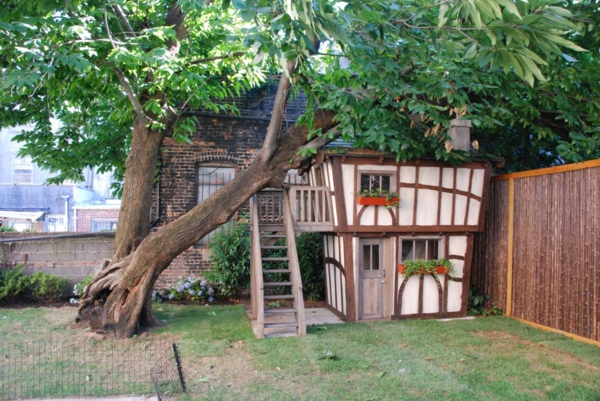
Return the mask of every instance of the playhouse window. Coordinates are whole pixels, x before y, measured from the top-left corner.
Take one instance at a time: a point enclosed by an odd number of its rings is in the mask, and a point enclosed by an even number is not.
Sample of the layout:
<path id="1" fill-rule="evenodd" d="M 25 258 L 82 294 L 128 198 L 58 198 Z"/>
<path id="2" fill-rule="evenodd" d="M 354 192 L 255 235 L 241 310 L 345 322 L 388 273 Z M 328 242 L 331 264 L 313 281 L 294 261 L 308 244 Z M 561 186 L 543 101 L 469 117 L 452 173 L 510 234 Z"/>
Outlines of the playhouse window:
<path id="1" fill-rule="evenodd" d="M 370 192 L 377 191 L 383 191 L 390 192 L 391 175 L 373 174 L 361 174 L 360 189 L 361 192 L 366 191 Z"/>
<path id="2" fill-rule="evenodd" d="M 423 259 L 428 260 L 440 258 L 440 239 L 404 239 L 402 242 L 402 261 L 408 260 Z"/>
<path id="3" fill-rule="evenodd" d="M 380 270 L 380 248 L 379 244 L 365 244 L 362 246 L 363 270 Z"/>

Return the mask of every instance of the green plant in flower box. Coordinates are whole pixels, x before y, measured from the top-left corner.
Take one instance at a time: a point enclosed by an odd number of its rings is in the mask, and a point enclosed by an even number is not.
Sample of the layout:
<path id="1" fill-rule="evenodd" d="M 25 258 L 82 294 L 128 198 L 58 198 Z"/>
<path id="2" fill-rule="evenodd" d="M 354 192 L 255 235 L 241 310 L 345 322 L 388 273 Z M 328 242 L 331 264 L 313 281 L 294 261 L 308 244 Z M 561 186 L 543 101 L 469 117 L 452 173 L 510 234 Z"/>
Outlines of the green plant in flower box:
<path id="1" fill-rule="evenodd" d="M 430 260 L 420 259 L 406 260 L 403 264 L 399 266 L 399 272 L 406 276 L 411 276 L 415 274 L 421 275 L 422 274 L 446 274 L 453 273 L 453 265 L 447 258 L 437 260 L 433 259 Z"/>

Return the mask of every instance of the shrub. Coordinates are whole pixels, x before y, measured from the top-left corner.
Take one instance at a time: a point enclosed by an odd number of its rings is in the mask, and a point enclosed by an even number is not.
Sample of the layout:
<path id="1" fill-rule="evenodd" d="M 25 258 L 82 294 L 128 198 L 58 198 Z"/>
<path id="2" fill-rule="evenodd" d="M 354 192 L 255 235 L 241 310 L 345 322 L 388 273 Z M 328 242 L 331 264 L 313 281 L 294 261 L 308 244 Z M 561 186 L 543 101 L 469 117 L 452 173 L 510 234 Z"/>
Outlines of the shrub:
<path id="1" fill-rule="evenodd" d="M 248 288 L 250 285 L 250 246 L 249 227 L 247 221 L 231 221 L 225 225 L 223 230 L 215 234 L 209 245 L 211 253 L 211 259 L 213 263 L 213 268 L 205 274 L 206 278 L 218 288 L 220 293 L 225 296 L 237 295 L 240 288 Z"/>
<path id="2" fill-rule="evenodd" d="M 0 232 L 16 232 L 17 230 L 15 228 L 6 226 L 0 226 Z"/>
<path id="3" fill-rule="evenodd" d="M 179 278 L 177 284 L 166 289 L 162 293 L 155 291 L 152 295 L 152 301 L 168 300 L 189 300 L 195 302 L 214 302 L 215 291 L 209 283 L 205 279 L 199 278 L 194 278 L 190 276 L 188 279 Z"/>
<path id="4" fill-rule="evenodd" d="M 81 297 L 85 288 L 93 281 L 93 274 L 90 274 L 81 281 L 74 286 L 73 290 L 73 294 L 76 296 Z"/>
<path id="5" fill-rule="evenodd" d="M 22 294 L 26 288 L 27 282 L 27 277 L 22 274 L 23 270 L 22 265 L 19 265 L 14 268 L 0 269 L 0 301 L 13 299 Z"/>
<path id="6" fill-rule="evenodd" d="M 69 283 L 67 279 L 50 274 L 41 272 L 37 272 L 32 275 L 26 277 L 27 286 L 35 300 L 41 302 L 48 302 L 59 301 L 69 286 Z"/>
<path id="7" fill-rule="evenodd" d="M 322 300 L 325 296 L 325 281 L 323 261 L 323 240 L 321 234 L 317 233 L 305 232 L 296 238 L 297 250 L 302 281 L 304 297 L 309 300 Z"/>

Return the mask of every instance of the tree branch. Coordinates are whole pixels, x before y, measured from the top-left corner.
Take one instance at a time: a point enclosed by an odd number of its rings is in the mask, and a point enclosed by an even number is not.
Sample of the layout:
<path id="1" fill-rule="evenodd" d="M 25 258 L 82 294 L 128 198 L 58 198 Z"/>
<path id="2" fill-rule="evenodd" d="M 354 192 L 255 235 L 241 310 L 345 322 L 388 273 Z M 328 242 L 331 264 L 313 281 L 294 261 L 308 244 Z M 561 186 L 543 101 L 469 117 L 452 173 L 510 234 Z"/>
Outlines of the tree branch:
<path id="1" fill-rule="evenodd" d="M 136 35 L 127 17 L 120 6 L 120 5 L 116 4 L 114 6 L 113 4 L 113 9 L 121 21 L 125 26 L 127 30 L 127 34 L 132 37 L 136 38 Z"/>
<path id="2" fill-rule="evenodd" d="M 207 62 L 223 59 L 238 57 L 245 55 L 245 52 L 241 51 L 237 51 L 227 55 L 210 57 L 201 59 L 194 60 L 189 63 L 189 65 L 194 65 L 201 64 Z"/>
<path id="3" fill-rule="evenodd" d="M 288 90 L 291 77 L 296 69 L 295 60 L 293 61 L 287 61 L 286 70 L 282 73 L 275 99 L 270 123 L 269 124 L 263 145 L 258 156 L 262 160 L 267 161 L 271 159 L 277 147 L 277 141 L 279 137 L 285 111 L 287 99 L 289 94 Z"/>
<path id="4" fill-rule="evenodd" d="M 117 76 L 123 87 L 133 107 L 135 113 L 137 117 L 143 124 L 145 126 L 147 122 L 147 118 L 143 110 L 138 98 L 131 85 L 129 81 L 122 71 L 118 68 L 116 66 L 113 70 Z"/>

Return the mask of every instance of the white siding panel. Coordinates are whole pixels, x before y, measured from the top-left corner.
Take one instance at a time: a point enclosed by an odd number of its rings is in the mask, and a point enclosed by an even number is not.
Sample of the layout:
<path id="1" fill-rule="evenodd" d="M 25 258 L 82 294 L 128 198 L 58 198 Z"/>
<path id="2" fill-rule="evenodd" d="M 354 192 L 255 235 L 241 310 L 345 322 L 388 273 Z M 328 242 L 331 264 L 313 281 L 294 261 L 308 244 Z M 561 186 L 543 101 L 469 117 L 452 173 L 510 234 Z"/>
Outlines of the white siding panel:
<path id="1" fill-rule="evenodd" d="M 435 186 L 439 186 L 439 180 L 440 168 L 434 167 L 421 167 L 419 171 L 419 183 L 424 185 Z"/>
<path id="2" fill-rule="evenodd" d="M 463 225 L 465 220 L 466 209 L 467 201 L 467 197 L 462 195 L 456 195 L 455 202 L 455 212 L 454 219 L 455 217 L 454 224 L 457 225 Z"/>
<path id="3" fill-rule="evenodd" d="M 400 169 L 400 182 L 403 183 L 415 183 L 416 169 L 415 167 L 409 166 L 402 166 Z"/>
<path id="4" fill-rule="evenodd" d="M 335 268 L 335 273 L 337 286 L 336 291 L 337 296 L 336 303 L 336 307 L 340 312 L 343 308 L 342 307 L 342 281 L 341 277 L 342 277 L 341 273 L 339 269 Z"/>
<path id="5" fill-rule="evenodd" d="M 453 282 L 449 280 L 448 285 L 447 312 L 456 312 L 461 309 L 462 295 L 462 283 Z"/>
<path id="6" fill-rule="evenodd" d="M 414 314 L 418 313 L 419 293 L 419 276 L 413 274 L 409 279 L 404 289 L 402 299 L 401 314 Z M 398 279 L 400 284 L 404 280 L 404 276 L 400 274 Z"/>
<path id="7" fill-rule="evenodd" d="M 469 182 L 471 169 L 465 168 L 458 168 L 457 171 L 457 179 L 456 188 L 463 191 L 468 191 L 469 189 Z"/>
<path id="8" fill-rule="evenodd" d="M 383 207 L 378 207 L 378 225 L 387 226 L 391 226 L 393 222 L 391 213 L 390 212 L 387 208 Z M 393 210 L 394 210 L 395 213 L 395 207 Z"/>
<path id="9" fill-rule="evenodd" d="M 371 206 L 367 206 L 361 216 L 360 221 L 356 223 L 362 226 L 370 226 L 374 225 L 374 221 L 375 211 L 376 207 Z M 360 205 L 359 204 L 358 208 L 362 208 L 364 206 Z"/>
<path id="10" fill-rule="evenodd" d="M 447 188 L 454 188 L 454 169 L 452 168 L 444 168 L 443 170 L 442 183 L 442 187 Z"/>
<path id="11" fill-rule="evenodd" d="M 474 195 L 481 196 L 482 196 L 483 192 L 485 170 L 481 169 L 475 169 L 473 174 L 473 178 L 471 191 Z"/>
<path id="12" fill-rule="evenodd" d="M 325 170 L 325 185 L 329 187 L 331 191 L 335 191 L 336 189 L 334 185 L 332 177 L 333 177 L 333 173 L 332 162 L 330 161 L 326 161 L 328 162 L 325 162 L 326 169 Z"/>
<path id="13" fill-rule="evenodd" d="M 344 196 L 346 207 L 346 211 L 347 221 L 349 225 L 355 224 L 353 212 L 354 208 L 355 201 L 354 186 L 355 179 L 354 174 L 354 165 L 342 165 L 342 173 L 343 189 L 336 190 L 336 196 Z"/>
<path id="14" fill-rule="evenodd" d="M 442 193 L 441 203 L 440 224 L 443 225 L 451 225 L 452 223 L 453 196 L 451 193 Z"/>
<path id="15" fill-rule="evenodd" d="M 477 225 L 479 220 L 479 215 L 481 204 L 480 202 L 474 199 L 470 200 L 469 214 L 467 220 L 467 224 L 470 225 Z"/>
<path id="16" fill-rule="evenodd" d="M 333 214 L 333 223 L 336 227 L 337 226 L 339 225 L 337 211 L 336 196 L 332 194 L 331 198 Z"/>
<path id="17" fill-rule="evenodd" d="M 462 278 L 464 274 L 464 262 L 463 260 L 451 259 L 453 266 L 454 273 L 452 275 L 453 277 Z"/>
<path id="18" fill-rule="evenodd" d="M 412 188 L 401 188 L 399 192 L 400 198 L 399 224 L 400 225 L 413 225 L 413 220 L 414 204 L 415 190 Z"/>
<path id="19" fill-rule="evenodd" d="M 423 296 L 423 313 L 435 313 L 439 312 L 439 293 L 437 285 L 434 278 L 430 275 L 424 275 Z"/>
<path id="20" fill-rule="evenodd" d="M 449 236 L 449 248 L 448 252 L 450 255 L 465 256 L 467 248 L 467 236 Z"/>
<path id="21" fill-rule="evenodd" d="M 341 285 L 341 291 L 340 291 L 342 298 L 341 307 L 342 305 L 341 311 L 345 316 L 346 314 L 346 281 L 344 276 L 342 276 Z"/>
<path id="22" fill-rule="evenodd" d="M 438 200 L 438 191 L 429 190 L 423 189 L 419 189 L 418 192 L 417 217 L 416 221 L 418 225 L 437 225 Z"/>

